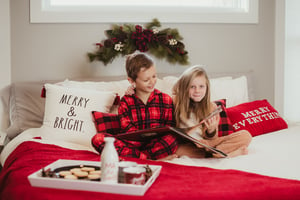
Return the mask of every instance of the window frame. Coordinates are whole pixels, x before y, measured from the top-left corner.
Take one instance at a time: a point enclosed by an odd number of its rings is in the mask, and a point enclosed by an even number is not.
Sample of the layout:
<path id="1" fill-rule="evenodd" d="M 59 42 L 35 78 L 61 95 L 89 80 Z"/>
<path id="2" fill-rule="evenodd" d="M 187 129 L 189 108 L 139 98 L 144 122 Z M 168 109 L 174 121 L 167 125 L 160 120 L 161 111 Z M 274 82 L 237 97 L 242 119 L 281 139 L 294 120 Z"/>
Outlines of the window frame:
<path id="1" fill-rule="evenodd" d="M 259 0 L 249 0 L 249 8 L 246 10 L 226 9 L 216 8 L 206 8 L 192 7 L 186 6 L 183 10 L 181 6 L 124 6 L 93 6 L 79 7 L 65 7 L 63 6 L 56 8 L 49 6 L 49 0 L 30 0 L 30 22 L 33 23 L 98 23 L 139 22 L 141 23 L 150 21 L 154 18 L 158 18 L 160 22 L 169 23 L 247 23 L 254 24 L 258 23 L 258 8 Z"/>

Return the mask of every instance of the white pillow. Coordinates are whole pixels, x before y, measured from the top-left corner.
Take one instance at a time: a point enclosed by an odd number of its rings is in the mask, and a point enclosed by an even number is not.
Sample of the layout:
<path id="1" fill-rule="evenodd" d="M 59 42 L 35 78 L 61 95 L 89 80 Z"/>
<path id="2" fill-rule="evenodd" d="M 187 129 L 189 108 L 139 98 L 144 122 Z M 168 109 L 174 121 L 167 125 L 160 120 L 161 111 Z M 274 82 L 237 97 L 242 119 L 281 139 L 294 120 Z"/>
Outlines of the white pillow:
<path id="1" fill-rule="evenodd" d="M 162 89 L 163 92 L 169 94 L 170 96 L 174 96 L 171 94 L 173 93 L 172 90 L 173 92 L 173 87 L 179 78 L 180 77 L 174 76 L 166 76 L 161 80 L 163 80 L 163 84 Z"/>
<path id="2" fill-rule="evenodd" d="M 118 81 L 103 81 L 99 82 L 95 81 L 76 81 L 68 80 L 68 79 L 62 82 L 56 84 L 58 85 L 61 85 L 66 87 L 71 88 L 85 89 L 103 91 L 108 91 L 117 93 L 118 95 L 122 97 L 129 86 L 130 85 L 128 80 L 126 79 Z"/>
<path id="3" fill-rule="evenodd" d="M 222 77 L 214 78 L 210 78 L 211 92 L 211 100 L 213 101 L 221 99 L 226 99 L 227 104 L 226 102 L 227 107 L 229 107 L 237 105 L 241 103 L 248 102 L 249 100 L 248 95 L 248 91 L 247 80 L 246 76 L 242 76 L 237 78 L 233 78 L 230 76 L 224 76 Z M 174 85 L 177 81 L 179 77 L 173 76 L 167 76 L 163 78 L 162 89 L 162 91 L 170 95 L 172 95 L 172 89 Z"/>
<path id="4" fill-rule="evenodd" d="M 172 76 L 167 76 L 163 78 L 162 91 L 170 95 L 171 97 L 172 95 L 172 90 L 174 85 L 177 81 L 179 78 L 180 77 Z M 232 80 L 232 77 L 228 76 L 224 76 L 224 77 L 215 78 L 211 78 L 210 81 L 211 82 L 216 82 L 224 80 Z"/>
<path id="5" fill-rule="evenodd" d="M 170 94 L 165 91 L 165 84 L 164 80 L 157 78 L 157 82 L 156 83 L 155 88 L 161 91 L 162 92 L 166 93 L 170 95 Z"/>
<path id="6" fill-rule="evenodd" d="M 226 107 L 231 107 L 249 101 L 248 92 L 247 80 L 246 76 L 242 76 L 237 78 L 231 79 L 215 79 L 211 80 L 211 99 L 212 101 L 222 99 L 226 99 Z"/>
<path id="7" fill-rule="evenodd" d="M 114 92 L 100 91 L 84 89 L 69 88 L 52 84 L 45 84 L 46 93 L 45 110 L 44 118 L 42 127 L 49 127 L 53 129 L 53 133 L 41 135 L 43 139 L 57 139 L 84 145 L 90 145 L 92 136 L 96 135 L 96 129 L 91 111 L 97 110 L 103 112 L 108 112 L 113 104 L 116 95 Z"/>
<path id="8" fill-rule="evenodd" d="M 118 81 L 105 81 L 101 82 L 87 81 L 73 81 L 66 79 L 67 80 L 55 84 L 63 86 L 70 88 L 76 88 L 87 89 L 105 91 L 111 91 L 116 93 L 121 97 L 123 96 L 130 85 L 129 81 L 127 79 Z M 165 90 L 164 82 L 163 80 L 158 78 L 157 81 L 156 88 L 161 91 L 163 92 L 164 88 Z"/>

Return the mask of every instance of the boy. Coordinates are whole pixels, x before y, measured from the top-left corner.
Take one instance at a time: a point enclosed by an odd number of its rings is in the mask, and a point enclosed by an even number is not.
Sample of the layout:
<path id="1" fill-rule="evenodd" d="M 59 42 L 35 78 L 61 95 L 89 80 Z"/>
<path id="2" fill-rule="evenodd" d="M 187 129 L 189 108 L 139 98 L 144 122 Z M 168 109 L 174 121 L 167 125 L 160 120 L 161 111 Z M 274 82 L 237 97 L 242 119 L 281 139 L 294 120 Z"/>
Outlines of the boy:
<path id="1" fill-rule="evenodd" d="M 126 69 L 129 83 L 135 88 L 135 93 L 132 95 L 125 95 L 122 97 L 118 111 L 120 119 L 121 128 L 126 132 L 129 132 L 153 127 L 164 126 L 174 126 L 175 124 L 173 113 L 173 107 L 172 98 L 168 95 L 161 92 L 155 88 L 155 86 L 157 79 L 154 63 L 150 57 L 142 53 L 137 54 L 133 54 L 127 57 L 126 62 Z M 145 142 L 141 142 L 125 140 L 116 140 L 115 147 L 120 157 L 134 157 L 144 159 L 151 159 L 155 160 L 160 159 L 169 159 L 176 157 L 175 152 L 178 146 L 176 137 L 170 134 L 165 135 Z M 103 145 L 101 142 L 97 145 L 97 137 L 102 137 L 97 134 L 92 140 L 93 146 Z"/>

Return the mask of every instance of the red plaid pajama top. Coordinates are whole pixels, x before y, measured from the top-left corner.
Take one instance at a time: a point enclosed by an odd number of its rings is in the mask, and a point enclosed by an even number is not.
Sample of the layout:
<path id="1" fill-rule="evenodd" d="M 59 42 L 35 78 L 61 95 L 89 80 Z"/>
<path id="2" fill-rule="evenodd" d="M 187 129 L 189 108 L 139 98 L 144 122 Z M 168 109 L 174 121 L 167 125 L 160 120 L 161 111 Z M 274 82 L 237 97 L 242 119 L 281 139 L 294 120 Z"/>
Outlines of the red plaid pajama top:
<path id="1" fill-rule="evenodd" d="M 122 132 L 127 132 L 154 127 L 163 126 L 175 126 L 175 122 L 173 114 L 173 104 L 172 99 L 170 96 L 155 89 L 151 94 L 146 105 L 135 95 L 130 96 L 126 95 L 121 99 L 119 108 L 118 110 Z M 141 142 L 115 139 L 115 147 L 120 157 L 134 157 L 144 159 L 152 159 L 154 160 L 162 158 L 175 153 L 177 149 L 178 145 L 176 137 L 171 134 L 167 134 L 161 137 L 153 139 L 145 142 Z M 93 137 L 93 145 L 99 151 L 103 150 L 104 141 L 104 136 L 112 136 L 107 133 L 99 133 Z"/>

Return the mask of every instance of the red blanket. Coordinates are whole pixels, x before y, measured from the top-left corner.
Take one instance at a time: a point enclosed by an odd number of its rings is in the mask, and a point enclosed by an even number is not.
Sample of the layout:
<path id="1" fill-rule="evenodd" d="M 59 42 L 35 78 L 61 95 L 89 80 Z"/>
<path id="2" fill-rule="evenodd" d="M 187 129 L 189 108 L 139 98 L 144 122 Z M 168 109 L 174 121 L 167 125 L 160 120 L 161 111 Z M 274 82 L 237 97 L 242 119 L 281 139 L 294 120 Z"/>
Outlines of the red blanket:
<path id="1" fill-rule="evenodd" d="M 158 178 L 143 196 L 122 195 L 105 193 L 68 190 L 44 188 L 32 187 L 26 176 L 59 159 L 87 160 L 98 161 L 101 157 L 93 152 L 66 149 L 54 145 L 50 145 L 33 142 L 24 142 L 9 156 L 0 174 L 0 199 L 6 200 L 45 199 L 65 200 L 68 199 L 76 200 L 83 199 L 91 199 L 95 200 L 100 199 L 104 200 L 116 199 L 120 200 L 149 199 L 153 199 L 157 200 L 164 199 L 203 199 L 207 200 L 212 199 L 241 199 L 245 200 L 249 199 L 270 199 L 274 200 L 293 199 L 300 199 L 300 181 L 290 180 L 270 177 L 233 170 L 218 170 L 209 168 L 184 166 L 155 161 L 151 161 L 133 160 L 139 163 L 144 163 L 162 165 L 162 170 Z"/>

